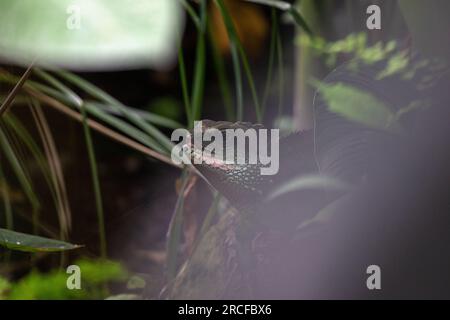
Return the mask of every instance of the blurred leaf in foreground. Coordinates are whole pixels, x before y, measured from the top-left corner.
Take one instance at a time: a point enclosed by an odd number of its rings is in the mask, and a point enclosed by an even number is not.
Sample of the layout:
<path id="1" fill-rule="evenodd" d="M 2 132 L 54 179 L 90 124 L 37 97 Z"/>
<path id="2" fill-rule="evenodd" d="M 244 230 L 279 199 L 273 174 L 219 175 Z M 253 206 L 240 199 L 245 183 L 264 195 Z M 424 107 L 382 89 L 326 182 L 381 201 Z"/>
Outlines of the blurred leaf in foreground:
<path id="1" fill-rule="evenodd" d="M 36 58 L 38 63 L 55 65 L 78 70 L 97 70 L 122 69 L 147 66 L 159 68 L 167 66 L 176 57 L 176 39 L 183 20 L 182 10 L 177 0 L 50 0 L 45 1 L 23 0 L 19 1 L 0 1 L 0 29 L 2 33 L 0 40 L 0 50 L 2 58 L 26 65 Z"/>
<path id="2" fill-rule="evenodd" d="M 269 200 L 272 200 L 278 197 L 291 192 L 303 190 L 327 189 L 341 191 L 349 189 L 350 185 L 335 178 L 322 175 L 302 175 L 291 180 L 281 185 L 274 190 L 269 196 Z"/>

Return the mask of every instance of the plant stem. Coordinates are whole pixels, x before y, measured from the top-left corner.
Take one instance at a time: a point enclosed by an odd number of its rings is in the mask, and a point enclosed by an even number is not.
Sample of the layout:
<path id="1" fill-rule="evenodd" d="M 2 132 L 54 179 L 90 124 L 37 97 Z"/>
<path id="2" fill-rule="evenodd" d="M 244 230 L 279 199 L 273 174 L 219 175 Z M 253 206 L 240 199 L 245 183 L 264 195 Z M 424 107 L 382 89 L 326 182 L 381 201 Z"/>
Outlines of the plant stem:
<path id="1" fill-rule="evenodd" d="M 93 145 L 92 138 L 89 126 L 87 122 L 87 113 L 83 103 L 80 107 L 81 110 L 84 133 L 86 144 L 88 151 L 88 155 L 91 169 L 92 179 L 94 190 L 95 199 L 98 222 L 98 228 L 100 240 L 100 253 L 102 258 L 107 258 L 107 247 L 105 230 L 104 217 L 102 198 L 95 153 Z"/>

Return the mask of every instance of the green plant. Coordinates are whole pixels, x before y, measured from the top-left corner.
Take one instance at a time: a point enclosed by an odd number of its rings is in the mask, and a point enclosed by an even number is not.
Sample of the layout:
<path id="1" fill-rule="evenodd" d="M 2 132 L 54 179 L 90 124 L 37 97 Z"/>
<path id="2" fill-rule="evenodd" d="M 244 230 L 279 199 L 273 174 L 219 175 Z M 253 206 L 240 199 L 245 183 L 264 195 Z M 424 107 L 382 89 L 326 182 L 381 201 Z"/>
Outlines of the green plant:
<path id="1" fill-rule="evenodd" d="M 113 282 L 120 282 L 127 279 L 127 272 L 119 263 L 103 260 L 80 260 L 75 262 L 82 272 L 81 289 L 77 290 L 69 290 L 67 287 L 68 274 L 60 270 L 52 271 L 48 273 L 42 273 L 35 271 L 32 272 L 17 282 L 10 285 L 7 290 L 6 298 L 13 300 L 51 300 L 74 299 L 102 299 L 107 297 L 109 293 L 105 289 L 105 284 Z"/>
<path id="2" fill-rule="evenodd" d="M 88 51 L 84 55 L 93 55 L 93 60 L 88 65 L 98 63 L 99 56 L 91 50 L 88 39 L 75 39 L 66 33 L 56 34 L 52 32 L 47 40 L 51 46 L 58 39 L 65 38 L 55 56 L 50 56 L 37 67 L 32 63 L 21 78 L 6 70 L 0 68 L 0 82 L 15 86 L 1 106 L 0 146 L 2 150 L 1 168 L 11 167 L 32 208 L 35 235 L 27 235 L 13 231 L 13 217 L 16 213 L 10 202 L 8 188 L 2 189 L 3 207 L 7 218 L 6 229 L 0 229 L 0 243 L 10 249 L 35 252 L 74 249 L 79 247 L 68 243 L 36 236 L 42 228 L 39 216 L 39 195 L 35 190 L 32 176 L 21 159 L 20 148 L 25 148 L 33 157 L 46 181 L 54 202 L 60 225 L 59 235 L 51 234 L 46 235 L 63 240 L 70 239 L 70 223 L 72 216 L 58 153 L 51 132 L 52 124 L 45 119 L 45 108 L 51 108 L 79 121 L 82 125 L 87 148 L 97 215 L 101 257 L 106 257 L 107 253 L 103 205 L 105 197 L 102 193 L 97 161 L 91 131 L 94 130 L 136 150 L 171 165 L 170 154 L 173 144 L 161 129 L 183 126 L 173 119 L 125 105 L 109 94 L 75 74 L 51 64 L 56 61 L 58 65 L 72 66 L 65 58 L 74 54 L 72 44 L 87 44 Z M 278 11 L 286 12 L 298 26 L 311 35 L 311 31 L 296 7 L 282 1 L 249 1 L 272 7 L 273 22 L 270 49 L 269 68 L 264 90 L 259 90 L 252 73 L 250 61 L 237 33 L 232 16 L 223 0 L 208 1 L 201 0 L 198 7 L 189 1 L 181 1 L 197 30 L 197 40 L 193 74 L 188 76 L 181 45 L 178 52 L 178 58 L 182 92 L 187 122 L 184 126 L 191 127 L 194 121 L 201 119 L 205 84 L 207 49 L 211 48 L 214 66 L 220 83 L 226 115 L 231 120 L 244 120 L 244 108 L 245 84 L 242 77 L 246 78 L 256 120 L 263 123 L 275 64 L 278 68 L 278 89 L 283 92 L 283 55 L 280 37 Z M 223 19 L 230 42 L 235 90 L 235 109 L 223 57 L 217 52 L 208 22 L 208 5 L 217 7 Z M 169 279 L 175 275 L 179 264 L 177 259 L 181 244 L 180 237 L 183 209 L 183 191 L 180 191 L 174 212 L 173 223 L 168 236 L 168 273 Z M 14 109 L 18 104 L 25 103 L 29 106 L 39 133 L 39 139 L 35 138 L 21 122 Z M 220 195 L 216 195 L 201 229 L 201 234 L 205 233 L 217 212 Z M 9 54 L 23 50 L 14 42 L 14 38 L 21 39 L 22 28 L 18 28 L 15 34 L 2 39 L 2 43 L 10 49 Z M 34 273 L 20 285 L 38 288 L 44 281 L 42 276 Z M 28 14 L 33 4 L 26 3 L 10 8 L 15 13 Z M 39 56 L 52 49 L 41 44 L 35 47 Z M 57 286 L 61 279 L 61 273 L 54 273 L 49 281 Z M 117 12 L 117 2 L 112 6 L 111 17 L 129 14 Z M 20 142 L 19 148 L 12 142 L 10 131 Z M 3 175 L 0 179 L 7 186 L 12 182 Z M 103 30 L 95 29 L 101 39 L 105 40 Z M 19 57 L 22 64 L 28 62 L 30 57 Z M 139 38 L 145 28 L 141 26 L 136 34 Z M 278 107 L 280 113 L 283 103 L 281 93 Z M 3 24 L 12 24 L 10 20 L 4 18 Z M 58 3 L 57 8 L 61 8 L 65 3 Z M 184 174 L 189 174 L 189 168 L 185 168 Z M 193 81 L 189 89 L 189 77 Z M 122 30 L 124 34 L 130 30 Z"/>

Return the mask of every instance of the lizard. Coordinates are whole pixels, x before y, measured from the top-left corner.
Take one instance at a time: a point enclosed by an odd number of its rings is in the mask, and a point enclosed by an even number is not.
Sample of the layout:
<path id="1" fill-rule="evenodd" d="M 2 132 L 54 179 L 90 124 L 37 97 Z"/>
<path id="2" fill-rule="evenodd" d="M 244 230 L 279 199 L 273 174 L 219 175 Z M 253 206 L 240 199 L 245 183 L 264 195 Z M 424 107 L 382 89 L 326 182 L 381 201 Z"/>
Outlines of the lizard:
<path id="1" fill-rule="evenodd" d="M 375 181 L 391 176 L 390 171 L 396 172 L 395 160 L 402 157 L 399 146 L 405 145 L 406 137 L 377 130 L 345 118 L 331 111 L 326 100 L 318 90 L 313 107 L 315 123 L 312 130 L 292 134 L 280 140 L 280 172 L 274 176 L 260 176 L 258 165 L 221 165 L 219 160 L 213 166 L 206 163 L 194 164 L 195 168 L 205 180 L 227 199 L 233 208 L 224 211 L 217 221 L 205 234 L 192 254 L 180 269 L 174 281 L 168 286 L 167 298 L 179 299 L 259 298 L 264 290 L 272 290 L 271 285 L 277 285 L 279 274 L 285 272 L 272 269 L 287 267 L 291 261 L 284 261 L 266 269 L 265 264 L 287 257 L 276 253 L 289 244 L 289 235 L 294 233 L 297 226 L 312 217 L 339 196 L 320 190 L 295 192 L 273 201 L 268 201 L 269 196 L 276 187 L 294 176 L 309 174 L 324 174 L 352 184 L 356 192 L 339 206 L 342 213 L 367 213 L 365 206 L 376 192 L 370 191 Z M 328 75 L 323 82 L 330 84 L 343 83 L 369 92 L 385 104 L 395 115 L 402 106 L 425 94 L 416 92 L 416 81 L 405 81 L 396 76 L 381 80 L 377 78 L 380 68 L 384 68 L 384 62 L 380 65 L 368 66 L 356 72 L 346 65 L 340 66 Z M 261 128 L 261 125 L 244 122 L 204 121 L 204 129 L 213 128 L 224 130 L 231 128 Z M 403 122 L 413 130 L 417 117 L 424 114 L 420 111 L 409 113 Z M 295 265 L 292 266 L 282 286 L 289 287 L 289 280 L 295 276 Z M 257 251 L 258 243 L 270 245 L 261 255 Z M 191 157 L 203 157 L 201 150 L 192 150 Z M 355 210 L 355 203 L 361 203 L 362 209 Z M 336 239 L 330 238 L 329 244 L 333 245 Z M 344 226 L 341 234 L 349 233 Z M 342 223 L 350 220 L 341 217 Z"/>
<path id="2" fill-rule="evenodd" d="M 292 134 L 280 139 L 280 161 L 279 172 L 275 175 L 261 175 L 260 170 L 261 164 L 241 164 L 227 165 L 215 160 L 215 165 L 210 165 L 204 158 L 203 150 L 197 150 L 193 144 L 189 144 L 191 159 L 197 157 L 199 164 L 192 161 L 199 174 L 225 197 L 232 206 L 223 212 L 216 223 L 206 232 L 191 256 L 180 269 L 178 275 L 168 288 L 167 297 L 173 299 L 209 299 L 232 298 L 250 298 L 258 296 L 258 265 L 265 263 L 263 254 L 257 254 L 258 247 L 268 240 L 263 237 L 271 237 L 272 230 L 278 230 L 278 235 L 315 214 L 318 200 L 312 200 L 311 193 L 306 193 L 303 198 L 306 204 L 299 208 L 295 203 L 299 200 L 299 196 L 283 198 L 279 201 L 268 202 L 267 198 L 271 191 L 280 184 L 299 172 L 310 174 L 318 173 L 313 153 L 313 133 L 306 131 Z M 202 120 L 203 131 L 213 128 L 223 132 L 228 129 L 262 129 L 263 125 L 246 122 L 233 122 Z M 280 210 L 284 210 L 282 219 L 277 214 Z M 286 201 L 296 202 L 290 205 Z M 291 213 L 286 209 L 291 208 Z"/>

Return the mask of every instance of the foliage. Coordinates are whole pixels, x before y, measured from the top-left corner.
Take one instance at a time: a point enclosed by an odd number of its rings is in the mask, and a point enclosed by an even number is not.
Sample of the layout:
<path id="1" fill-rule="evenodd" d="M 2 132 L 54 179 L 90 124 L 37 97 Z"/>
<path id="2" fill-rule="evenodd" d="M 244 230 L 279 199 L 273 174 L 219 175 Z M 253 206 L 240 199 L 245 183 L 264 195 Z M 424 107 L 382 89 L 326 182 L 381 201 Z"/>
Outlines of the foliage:
<path id="1" fill-rule="evenodd" d="M 3 32 L 0 38 L 0 46 L 3 56 L 10 60 L 26 64 L 35 59 L 40 63 L 63 66 L 78 69 L 112 69 L 149 66 L 157 67 L 167 63 L 167 57 L 174 56 L 175 38 L 182 23 L 181 9 L 177 0 L 101 0 L 93 2 L 88 0 L 53 0 L 45 1 L 24 0 L 15 2 L 0 1 L 0 28 Z"/>
<path id="2" fill-rule="evenodd" d="M 435 72 L 444 71 L 446 64 L 442 59 L 436 58 L 432 59 L 424 58 L 417 58 L 406 49 L 401 48 L 397 42 L 392 40 L 386 43 L 378 42 L 370 46 L 367 37 L 367 33 L 352 33 L 342 39 L 333 42 L 327 41 L 323 38 L 319 37 L 308 37 L 301 35 L 297 40 L 297 45 L 303 45 L 312 48 L 315 54 L 325 59 L 327 65 L 331 68 L 335 68 L 338 61 L 338 57 L 344 55 L 349 66 L 349 70 L 357 71 L 362 66 L 368 66 L 383 63 L 382 67 L 379 71 L 376 77 L 377 80 L 397 76 L 404 81 L 409 81 L 418 76 L 421 71 L 431 71 Z M 430 79 L 415 79 L 425 87 Z"/>
<path id="3" fill-rule="evenodd" d="M 320 92 L 327 103 L 329 110 L 342 116 L 347 119 L 375 129 L 386 130 L 400 130 L 399 124 L 395 122 L 394 114 L 388 106 L 372 94 L 367 91 L 342 83 L 336 83 L 334 84 L 322 84 L 318 86 L 318 91 Z"/>
<path id="4" fill-rule="evenodd" d="M 326 64 L 330 67 L 334 67 L 337 62 L 338 55 L 345 54 L 354 59 L 362 62 L 366 64 L 372 64 L 384 60 L 397 49 L 397 45 L 395 41 L 390 41 L 386 44 L 379 42 L 370 47 L 368 44 L 367 33 L 360 32 L 362 33 L 354 33 L 350 34 L 344 38 L 336 41 L 326 41 L 324 38 L 318 37 L 313 38 L 302 35 L 298 38 L 297 43 L 299 45 L 303 45 L 314 49 L 315 54 L 326 58 Z"/>
<path id="5" fill-rule="evenodd" d="M 102 256 L 106 256 L 106 243 L 102 202 L 106 197 L 101 194 L 94 144 L 91 134 L 92 129 L 114 136 L 120 142 L 170 164 L 169 156 L 172 144 L 161 128 L 191 127 L 194 121 L 202 117 L 208 57 L 207 50 L 210 44 L 215 68 L 224 100 L 225 111 L 230 120 L 243 120 L 245 95 L 251 97 L 256 121 L 263 122 L 268 93 L 272 83 L 272 68 L 276 61 L 278 65 L 278 89 L 281 96 L 283 91 L 283 67 L 281 43 L 276 10 L 284 11 L 304 32 L 299 41 L 314 48 L 317 54 L 325 56 L 328 64 L 333 67 L 341 54 L 357 58 L 360 63 L 370 65 L 387 60 L 386 67 L 378 74 L 378 79 L 400 75 L 407 81 L 420 70 L 430 65 L 427 60 L 412 64 L 404 50 L 400 50 L 395 42 L 368 47 L 366 34 L 354 34 L 335 42 L 328 42 L 318 37 L 311 37 L 312 32 L 295 6 L 283 1 L 261 0 L 248 1 L 272 7 L 273 23 L 270 47 L 269 69 L 264 94 L 259 92 L 244 45 L 240 39 L 232 12 L 224 0 L 211 1 L 221 15 L 229 39 L 234 80 L 235 110 L 234 110 L 223 57 L 216 50 L 208 19 L 208 0 L 200 0 L 197 7 L 190 1 L 181 1 L 197 31 L 197 38 L 194 57 L 192 75 L 188 75 L 181 44 L 178 53 L 179 70 L 187 123 L 179 124 L 182 119 L 175 101 L 166 99 L 154 100 L 150 107 L 152 112 L 143 111 L 126 105 L 111 95 L 75 74 L 55 68 L 33 69 L 33 78 L 24 85 L 22 94 L 33 99 L 32 105 L 39 101 L 47 106 L 63 112 L 82 122 L 92 173 L 92 182 L 96 201 Z M 9 299 L 68 299 L 103 298 L 107 296 L 103 285 L 114 280 L 124 280 L 126 272 L 119 265 L 111 262 L 82 260 L 77 262 L 83 272 L 83 290 L 66 290 L 67 273 L 56 271 L 45 274 L 34 271 L 10 287 L 4 281 L 3 292 L 9 287 Z M 395 114 L 388 105 L 370 93 L 343 83 L 331 84 L 315 83 L 332 112 L 371 128 L 396 132 L 400 130 L 399 117 L 404 113 L 421 108 L 419 102 L 407 106 Z M 110 68 L 114 60 L 105 61 L 102 55 L 104 50 L 92 49 L 89 38 L 75 38 L 70 34 L 55 27 L 47 34 L 52 41 L 45 39 L 45 43 L 53 46 L 57 38 L 60 51 L 38 45 L 34 46 L 40 55 L 51 49 L 59 56 L 48 56 L 50 62 L 56 62 L 66 67 L 90 67 L 92 63 L 99 69 Z M 182 244 L 184 199 L 189 180 L 187 170 L 183 170 L 183 186 L 179 192 L 167 237 L 166 274 L 169 281 L 177 275 Z M 110 1 L 112 10 L 99 16 L 112 21 L 110 26 L 123 26 L 114 37 L 107 37 L 104 31 L 91 21 L 83 22 L 94 28 L 93 34 L 99 37 L 94 41 L 117 41 L 129 31 L 125 30 L 129 25 L 120 23 L 121 19 L 129 14 L 128 9 L 154 6 L 179 8 L 171 1 L 141 1 L 128 6 L 121 1 Z M 0 239 L 3 234 L 3 245 L 9 248 L 30 251 L 53 251 L 59 249 L 73 249 L 78 246 L 59 241 L 21 234 L 0 228 Z M 18 153 L 0 126 L 0 142 L 2 150 L 29 200 L 37 208 L 39 196 L 34 191 L 30 176 L 18 157 Z M 342 182 L 321 176 L 302 176 L 287 183 L 274 192 L 271 198 L 299 189 L 331 188 L 335 190 L 345 190 L 349 187 Z M 150 37 L 149 41 L 144 41 L 141 37 L 152 35 L 159 38 L 165 32 L 151 32 L 152 28 L 145 26 L 149 19 L 144 15 L 137 15 L 144 17 L 133 26 L 133 34 L 152 59 L 156 58 L 155 50 L 176 51 L 168 46 L 174 42 L 170 37 L 164 36 L 164 43 Z M 25 132 L 22 139 L 40 163 L 42 171 L 50 171 L 50 179 L 54 169 L 47 167 L 43 153 L 30 135 Z M 217 210 L 220 195 L 215 194 L 214 201 L 205 219 L 198 238 L 210 227 Z M 19 79 L 6 71 L 0 69 L 0 81 L 14 85 Z M 129 61 L 117 67 L 141 66 L 145 59 L 132 59 L 136 52 L 128 52 Z M 146 284 L 137 278 L 130 282 L 130 289 L 140 289 Z M 0 45 L 22 51 L 23 47 L 16 47 L 10 36 L 1 40 L 13 42 Z M 175 30 L 179 20 L 170 16 L 171 25 L 164 30 Z M 138 297 L 125 293 L 109 299 L 130 299 Z M 317 214 L 317 220 L 327 220 L 329 209 Z M 67 55 L 79 57 L 75 66 L 66 61 Z M 68 4 L 64 1 L 50 2 L 58 10 Z M 36 22 L 31 21 L 15 31 L 22 33 Z M 28 37 L 17 34 L 13 36 L 28 45 Z M 117 48 L 126 50 L 130 42 L 122 42 Z M 25 14 L 24 7 L 16 6 L 17 14 Z M 285 128 L 292 129 L 289 119 L 284 118 Z M 83 47 L 87 52 L 76 53 L 78 46 Z M 8 18 L 3 22 L 7 25 L 14 25 Z M 55 187 L 50 181 L 49 186 L 55 192 Z M 35 32 L 42 34 L 42 29 L 36 28 Z M 161 26 L 170 22 L 160 20 Z M 108 57 L 114 56 L 115 52 L 108 52 Z M 105 5 L 101 0 L 97 9 Z M 0 297 L 2 293 L 2 283 L 0 279 Z M 159 18 L 167 20 L 166 13 Z M 63 23 L 56 19 L 52 23 Z M 283 102 L 279 100 L 279 111 Z M 47 15 L 55 14 L 50 10 Z M 78 1 L 84 5 L 88 2 Z"/>
<path id="6" fill-rule="evenodd" d="M 68 290 L 66 283 L 69 275 L 60 270 L 55 270 L 48 273 L 41 273 L 34 270 L 16 283 L 11 284 L 7 298 L 13 300 L 25 300 L 42 299 L 46 300 L 75 299 L 101 299 L 107 297 L 108 295 L 104 285 L 111 282 L 123 281 L 127 278 L 127 273 L 123 267 L 118 263 L 104 260 L 80 260 L 73 263 L 79 266 L 82 273 L 81 290 Z"/>

